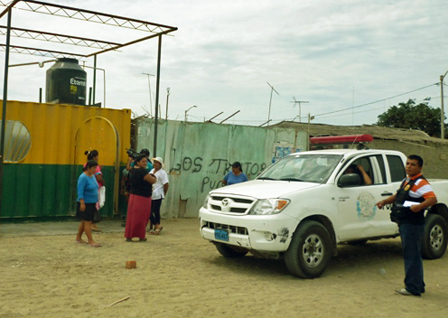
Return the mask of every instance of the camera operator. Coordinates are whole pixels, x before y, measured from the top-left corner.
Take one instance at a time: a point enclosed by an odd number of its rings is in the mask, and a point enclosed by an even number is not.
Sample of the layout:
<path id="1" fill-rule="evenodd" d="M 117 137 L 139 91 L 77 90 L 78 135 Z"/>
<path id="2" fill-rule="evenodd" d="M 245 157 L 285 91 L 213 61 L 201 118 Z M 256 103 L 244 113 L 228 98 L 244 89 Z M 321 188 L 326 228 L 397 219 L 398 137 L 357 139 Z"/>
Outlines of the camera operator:
<path id="1" fill-rule="evenodd" d="M 128 161 L 126 166 L 126 170 L 129 171 L 131 171 L 132 167 L 134 167 L 135 163 L 134 159 L 140 155 L 144 155 L 147 159 L 147 170 L 150 171 L 153 169 L 153 165 L 149 159 L 150 153 L 148 149 L 144 148 L 140 151 L 140 153 L 135 152 L 134 150 L 130 149 L 127 150 L 128 157 Z"/>
<path id="2" fill-rule="evenodd" d="M 130 172 L 135 165 L 135 159 L 142 155 L 146 158 L 147 161 L 146 168 L 149 173 L 153 168 L 153 164 L 149 159 L 150 153 L 148 149 L 144 148 L 139 153 L 132 149 L 127 149 L 128 159 L 128 161 L 125 169 L 129 172 Z M 130 174 L 129 173 L 124 176 L 124 182 L 123 180 L 124 186 L 125 188 L 123 192 L 129 194 L 131 190 Z M 124 216 L 124 218 L 121 225 L 124 227 L 126 226 L 126 222 L 127 216 Z M 152 229 L 152 225 L 150 225 L 151 230 Z"/>
<path id="3" fill-rule="evenodd" d="M 425 219 L 424 211 L 430 207 L 437 203 L 437 198 L 429 183 L 423 176 L 421 172 L 423 165 L 423 159 L 417 155 L 412 155 L 407 158 L 406 167 L 407 178 L 402 183 L 396 194 L 378 202 L 376 206 L 381 209 L 388 204 L 393 204 L 391 211 L 391 220 L 398 223 L 399 231 L 402 242 L 405 271 L 405 288 L 394 291 L 398 294 L 406 296 L 421 296 L 425 291 L 425 286 L 423 274 L 423 265 L 421 253 L 421 248 Z"/>

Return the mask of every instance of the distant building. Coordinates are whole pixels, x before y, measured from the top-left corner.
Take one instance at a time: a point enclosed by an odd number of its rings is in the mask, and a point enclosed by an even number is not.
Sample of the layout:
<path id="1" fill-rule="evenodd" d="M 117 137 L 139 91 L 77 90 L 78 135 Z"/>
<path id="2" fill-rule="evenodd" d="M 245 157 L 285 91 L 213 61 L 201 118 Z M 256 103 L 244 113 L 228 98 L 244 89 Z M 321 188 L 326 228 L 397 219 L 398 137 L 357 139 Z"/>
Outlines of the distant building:
<path id="1" fill-rule="evenodd" d="M 372 125 L 350 126 L 340 126 L 320 124 L 312 124 L 292 122 L 285 121 L 270 127 L 293 128 L 297 131 L 309 131 L 310 137 L 336 136 L 359 135 L 367 134 L 373 136 L 373 141 L 366 144 L 368 148 L 375 149 L 397 150 L 402 152 L 407 155 L 414 154 L 418 154 L 422 156 L 424 160 L 424 172 L 426 177 L 431 178 L 448 178 L 447 160 L 448 154 L 448 140 L 444 140 L 439 138 L 431 137 L 424 132 L 418 130 L 391 128 L 381 127 Z M 337 148 L 349 148 L 349 146 L 339 144 Z M 320 145 L 321 149 L 329 148 L 329 146 L 324 146 Z M 354 143 L 353 147 L 357 147 Z"/>

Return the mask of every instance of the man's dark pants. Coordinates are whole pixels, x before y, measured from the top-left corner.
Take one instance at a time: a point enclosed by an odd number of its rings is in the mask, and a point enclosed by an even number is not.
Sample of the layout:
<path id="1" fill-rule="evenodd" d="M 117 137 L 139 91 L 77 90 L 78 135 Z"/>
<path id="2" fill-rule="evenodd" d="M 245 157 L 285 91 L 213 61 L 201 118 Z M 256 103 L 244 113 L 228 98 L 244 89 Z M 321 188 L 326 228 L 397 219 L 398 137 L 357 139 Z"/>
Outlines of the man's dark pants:
<path id="1" fill-rule="evenodd" d="M 424 224 L 411 224 L 403 223 L 399 225 L 399 230 L 402 242 L 405 271 L 405 279 L 404 281 L 407 291 L 413 294 L 418 295 L 425 292 L 425 285 L 423 275 L 423 264 L 421 254 L 421 247 L 424 229 Z"/>

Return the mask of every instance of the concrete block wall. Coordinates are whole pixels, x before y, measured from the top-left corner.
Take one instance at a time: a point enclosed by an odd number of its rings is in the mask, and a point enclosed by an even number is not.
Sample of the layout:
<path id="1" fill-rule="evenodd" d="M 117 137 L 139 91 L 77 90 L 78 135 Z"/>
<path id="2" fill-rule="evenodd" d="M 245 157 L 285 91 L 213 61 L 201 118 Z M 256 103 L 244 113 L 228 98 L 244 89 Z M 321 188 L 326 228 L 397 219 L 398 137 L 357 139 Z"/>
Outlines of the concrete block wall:
<path id="1" fill-rule="evenodd" d="M 424 162 L 423 172 L 425 177 L 435 179 L 448 179 L 448 143 L 425 142 L 403 141 L 397 140 L 375 139 L 372 143 L 367 146 L 372 149 L 376 149 L 395 150 L 400 151 L 407 155 L 415 154 L 419 155 L 423 158 Z"/>

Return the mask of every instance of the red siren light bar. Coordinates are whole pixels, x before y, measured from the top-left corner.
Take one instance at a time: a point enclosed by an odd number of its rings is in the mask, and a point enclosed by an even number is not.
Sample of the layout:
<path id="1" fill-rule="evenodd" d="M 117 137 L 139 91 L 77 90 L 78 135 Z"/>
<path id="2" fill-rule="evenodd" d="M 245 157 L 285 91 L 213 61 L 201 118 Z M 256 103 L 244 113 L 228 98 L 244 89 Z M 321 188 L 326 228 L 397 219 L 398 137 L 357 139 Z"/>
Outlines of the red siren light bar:
<path id="1" fill-rule="evenodd" d="M 311 145 L 312 144 L 349 144 L 365 142 L 372 142 L 373 140 L 373 136 L 368 134 L 364 134 L 362 135 L 358 135 L 336 136 L 314 137 L 310 138 Z"/>

